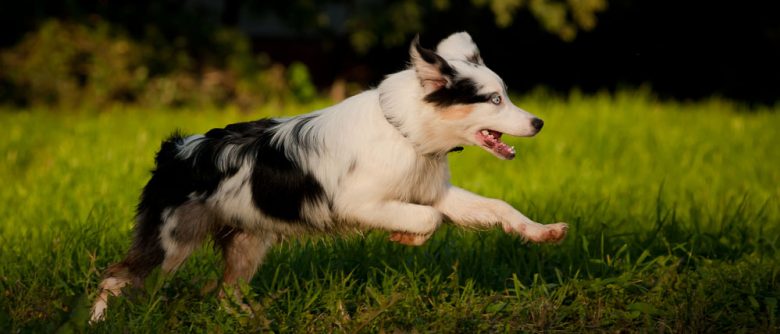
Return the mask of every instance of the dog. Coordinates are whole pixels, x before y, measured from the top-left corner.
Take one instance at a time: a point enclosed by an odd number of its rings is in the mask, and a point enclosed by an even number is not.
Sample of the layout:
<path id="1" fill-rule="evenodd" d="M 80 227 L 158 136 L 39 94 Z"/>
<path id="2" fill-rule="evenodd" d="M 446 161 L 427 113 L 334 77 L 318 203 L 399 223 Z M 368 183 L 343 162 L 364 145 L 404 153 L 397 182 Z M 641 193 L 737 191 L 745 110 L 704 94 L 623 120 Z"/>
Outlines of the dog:
<path id="1" fill-rule="evenodd" d="M 534 242 L 560 242 L 568 232 L 566 223 L 544 225 L 534 222 L 505 202 L 479 196 L 450 184 L 447 154 L 464 146 L 479 146 L 502 160 L 512 160 L 516 150 L 501 141 L 502 134 L 523 137 L 535 136 L 543 127 L 542 120 L 512 104 L 502 79 L 486 66 L 476 45 L 468 33 L 460 31 L 441 41 L 434 50 L 423 48 L 417 36 L 411 44 L 409 68 L 388 76 L 375 88 L 351 97 L 331 107 L 295 117 L 250 121 L 213 129 L 201 135 L 183 136 L 176 133 L 163 142 L 156 156 L 156 167 L 143 190 L 137 210 L 133 242 L 125 259 L 107 268 L 91 313 L 91 322 L 103 319 L 109 296 L 118 296 L 126 285 L 140 286 L 147 275 L 159 265 L 164 273 L 174 272 L 195 249 L 210 237 L 221 251 L 225 264 L 222 285 L 229 286 L 250 281 L 270 247 L 284 238 L 313 232 L 332 233 L 378 229 L 389 231 L 391 241 L 407 245 L 422 245 L 445 220 L 464 227 L 485 228 L 501 224 L 504 231 Z"/>

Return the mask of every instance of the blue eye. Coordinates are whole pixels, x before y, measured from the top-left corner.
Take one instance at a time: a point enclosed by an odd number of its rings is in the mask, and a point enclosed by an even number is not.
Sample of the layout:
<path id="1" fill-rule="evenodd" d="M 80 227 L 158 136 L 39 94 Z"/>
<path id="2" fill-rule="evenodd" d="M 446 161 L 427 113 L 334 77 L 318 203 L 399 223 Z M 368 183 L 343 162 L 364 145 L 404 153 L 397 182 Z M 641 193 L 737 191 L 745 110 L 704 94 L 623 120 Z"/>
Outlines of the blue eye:
<path id="1" fill-rule="evenodd" d="M 500 105 L 502 101 L 502 100 L 501 96 L 497 93 L 494 93 L 490 98 L 490 102 L 496 105 Z"/>

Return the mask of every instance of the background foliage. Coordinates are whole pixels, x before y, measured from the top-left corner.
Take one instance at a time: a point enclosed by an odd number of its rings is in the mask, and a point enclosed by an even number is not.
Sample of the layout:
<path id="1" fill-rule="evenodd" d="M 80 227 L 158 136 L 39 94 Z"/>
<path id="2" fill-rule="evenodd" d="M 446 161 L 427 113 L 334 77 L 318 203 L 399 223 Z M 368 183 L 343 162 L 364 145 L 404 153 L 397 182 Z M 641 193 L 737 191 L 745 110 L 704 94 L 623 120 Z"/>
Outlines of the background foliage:
<path id="1" fill-rule="evenodd" d="M 432 2 L 400 1 L 364 3 L 295 1 L 239 3 L 227 0 L 222 6 L 222 22 L 210 21 L 208 14 L 198 19 L 199 9 L 196 5 L 180 7 L 169 3 L 149 9 L 131 3 L 109 9 L 100 4 L 66 3 L 57 12 L 75 14 L 75 19 L 45 18 L 33 31 L 25 34 L 17 44 L 0 53 L 0 82 L 5 89 L 0 98 L 17 105 L 39 105 L 59 106 L 60 111 L 84 104 L 94 108 L 103 108 L 113 103 L 135 103 L 146 106 L 223 105 L 231 102 L 245 109 L 273 100 L 310 101 L 317 93 L 307 67 L 300 62 L 289 61 L 287 66 L 271 61 L 267 54 L 253 52 L 248 36 L 235 28 L 238 10 L 254 13 L 273 13 L 275 18 L 283 21 L 278 27 L 329 34 L 346 33 L 353 49 L 360 55 L 380 44 L 384 47 L 397 47 L 407 42 L 409 37 L 423 30 L 424 12 L 445 10 L 454 4 L 447 0 Z M 605 0 L 581 0 L 565 2 L 534 0 L 527 4 L 513 0 L 475 0 L 469 5 L 476 8 L 489 7 L 495 17 L 495 25 L 503 27 L 510 25 L 516 12 L 526 6 L 548 30 L 568 40 L 573 39 L 578 27 L 591 30 L 595 24 L 595 13 L 606 8 Z M 342 22 L 333 22 L 326 17 L 328 5 L 351 11 L 349 18 Z M 146 26 L 132 23 L 127 13 L 154 13 Z M 220 5 L 219 1 L 203 2 L 204 7 Z M 183 26 L 172 26 L 169 22 L 180 22 Z M 104 14 L 89 16 L 91 11 Z"/>
<path id="2" fill-rule="evenodd" d="M 445 0 L 423 1 L 393 1 L 353 2 L 337 0 L 321 1 L 296 0 L 281 2 L 256 2 L 248 4 L 247 8 L 253 12 L 272 12 L 276 16 L 300 30 L 336 33 L 343 31 L 347 33 L 351 45 L 358 53 L 365 53 L 375 46 L 392 47 L 401 46 L 408 42 L 409 36 L 426 30 L 426 19 L 433 13 L 445 12 L 455 7 L 462 11 L 489 9 L 495 27 L 504 28 L 511 26 L 519 11 L 526 9 L 546 32 L 553 34 L 566 41 L 573 40 L 579 30 L 592 30 L 596 25 L 597 19 L 596 14 L 607 8 L 607 0 L 529 0 L 481 0 L 459 1 Z M 350 14 L 348 18 L 341 22 L 335 22 L 327 16 L 324 10 L 335 4 L 345 4 Z"/>
<path id="3" fill-rule="evenodd" d="M 78 91 L 66 100 L 94 100 L 96 106 L 112 101 L 174 106 L 190 103 L 223 105 L 230 102 L 246 108 L 271 100 L 290 100 L 287 89 L 295 90 L 293 98 L 309 96 L 312 88 L 338 99 L 378 82 L 382 77 L 403 67 L 407 59 L 407 42 L 419 32 L 425 45 L 433 47 L 439 39 L 455 31 L 468 30 L 478 42 L 489 66 L 502 75 L 513 90 L 527 92 L 541 84 L 563 93 L 575 88 L 590 92 L 648 85 L 664 98 L 699 99 L 716 94 L 752 103 L 775 104 L 780 93 L 780 24 L 773 13 L 780 12 L 780 1 L 748 0 L 737 3 L 721 0 L 703 2 L 666 0 L 450 0 L 411 1 L 405 0 L 252 1 L 236 0 L 177 0 L 124 2 L 35 0 L 22 2 L 10 1 L 0 3 L 0 20 L 8 26 L 0 34 L 0 47 L 7 61 L 0 68 L 0 103 L 18 105 L 40 103 L 49 104 L 63 97 L 52 97 L 52 90 Z M 77 50 L 78 58 L 69 61 L 81 67 L 63 79 L 64 69 L 57 70 L 57 83 L 41 82 L 31 60 L 25 58 L 36 53 L 65 61 Z M 296 81 L 291 88 L 287 68 L 297 62 L 306 66 L 311 85 Z M 62 48 L 53 48 L 58 33 L 61 41 L 71 37 L 84 42 Z M 118 73 L 117 82 L 105 82 L 106 70 Z M 83 62 L 103 58 L 122 58 L 96 61 L 94 66 Z M 129 51 L 120 53 L 116 46 L 127 46 Z M 67 29 L 53 29 L 62 24 Z"/>
<path id="4" fill-rule="evenodd" d="M 154 106 L 211 105 L 221 106 L 230 103 L 245 108 L 275 101 L 294 99 L 304 103 L 315 97 L 316 93 L 305 65 L 295 61 L 287 67 L 277 63 L 272 64 L 266 55 L 255 55 L 251 52 L 248 40 L 242 35 L 227 29 L 214 32 L 211 43 L 215 45 L 213 53 L 205 59 L 196 59 L 187 51 L 182 42 L 168 44 L 142 43 L 129 38 L 123 30 L 102 20 L 86 24 L 49 20 L 35 32 L 28 34 L 17 46 L 0 53 L 0 63 L 5 70 L 0 73 L 10 91 L 7 97 L 22 105 L 39 105 L 56 106 L 60 110 L 70 110 L 78 106 L 104 108 L 114 103 Z"/>

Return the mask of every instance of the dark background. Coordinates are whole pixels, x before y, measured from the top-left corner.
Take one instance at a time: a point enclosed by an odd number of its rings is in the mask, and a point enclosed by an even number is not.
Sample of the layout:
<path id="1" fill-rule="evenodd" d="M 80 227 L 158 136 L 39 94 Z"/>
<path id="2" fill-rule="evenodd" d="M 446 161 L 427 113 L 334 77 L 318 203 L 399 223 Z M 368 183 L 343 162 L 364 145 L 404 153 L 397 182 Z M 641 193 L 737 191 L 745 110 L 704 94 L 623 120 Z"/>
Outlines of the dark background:
<path id="1" fill-rule="evenodd" d="M 488 8 L 475 8 L 470 1 L 452 1 L 448 9 L 423 11 L 420 28 L 423 44 L 433 48 L 438 40 L 452 32 L 466 30 L 474 37 L 488 66 L 501 75 L 513 91 L 521 92 L 544 85 L 563 94 L 576 87 L 586 92 L 649 85 L 661 98 L 694 99 L 718 95 L 753 103 L 775 103 L 780 94 L 780 8 L 777 1 L 722 1 L 612 0 L 605 11 L 599 13 L 596 28 L 590 31 L 580 31 L 573 41 L 568 42 L 541 28 L 539 22 L 524 8 L 516 12 L 511 27 L 498 28 Z M 254 52 L 266 52 L 272 60 L 285 64 L 298 60 L 307 65 L 317 86 L 324 89 L 338 77 L 365 85 L 374 85 L 386 74 L 402 69 L 407 59 L 406 46 L 377 43 L 364 51 L 356 51 L 349 41 L 349 28 L 333 21 L 328 29 L 313 28 L 311 21 L 321 11 L 334 13 L 332 20 L 347 19 L 357 10 L 381 10 L 384 1 L 326 1 L 324 6 L 312 1 L 295 1 L 268 4 L 236 0 L 165 1 L 68 1 L 35 0 L 31 1 L 4 1 L 0 6 L 0 21 L 5 26 L 0 34 L 0 48 L 11 47 L 46 19 L 57 18 L 72 21 L 87 21 L 99 18 L 120 26 L 132 36 L 142 38 L 152 29 L 170 41 L 185 37 L 189 52 L 201 58 L 209 56 L 209 33 L 221 27 L 232 27 L 248 34 Z M 410 33 L 403 33 L 407 42 L 414 36 Z"/>

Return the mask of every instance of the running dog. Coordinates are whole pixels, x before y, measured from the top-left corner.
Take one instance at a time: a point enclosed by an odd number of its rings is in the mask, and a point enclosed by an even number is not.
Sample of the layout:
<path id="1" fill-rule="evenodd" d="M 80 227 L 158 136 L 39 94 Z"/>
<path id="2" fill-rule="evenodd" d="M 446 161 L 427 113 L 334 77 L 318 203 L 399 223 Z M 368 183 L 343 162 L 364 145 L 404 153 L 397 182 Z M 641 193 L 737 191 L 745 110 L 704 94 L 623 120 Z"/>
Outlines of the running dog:
<path id="1" fill-rule="evenodd" d="M 156 156 L 156 167 L 143 191 L 138 205 L 133 243 L 125 258 L 107 269 L 91 313 L 92 322 L 103 318 L 109 296 L 118 296 L 127 284 L 138 286 L 157 265 L 166 273 L 174 272 L 195 249 L 210 236 L 222 252 L 225 263 L 223 285 L 228 286 L 250 281 L 270 247 L 284 238 L 312 232 L 333 233 L 372 229 L 389 230 L 391 241 L 409 245 L 422 245 L 444 220 L 466 227 L 488 227 L 501 224 L 505 232 L 516 234 L 532 242 L 559 242 L 566 236 L 567 225 L 563 223 L 544 225 L 534 222 L 503 201 L 482 197 L 449 184 L 447 153 L 469 145 L 479 146 L 501 159 L 512 160 L 516 150 L 501 141 L 502 134 L 525 137 L 535 136 L 542 128 L 544 121 L 512 104 L 502 79 L 485 65 L 477 47 L 467 33 L 461 31 L 441 41 L 435 51 L 423 48 L 416 37 L 410 47 L 410 64 L 407 69 L 386 77 L 377 88 L 363 92 L 329 108 L 290 118 L 264 119 L 213 129 L 202 135 L 183 136 L 176 133 L 163 142 Z"/>

